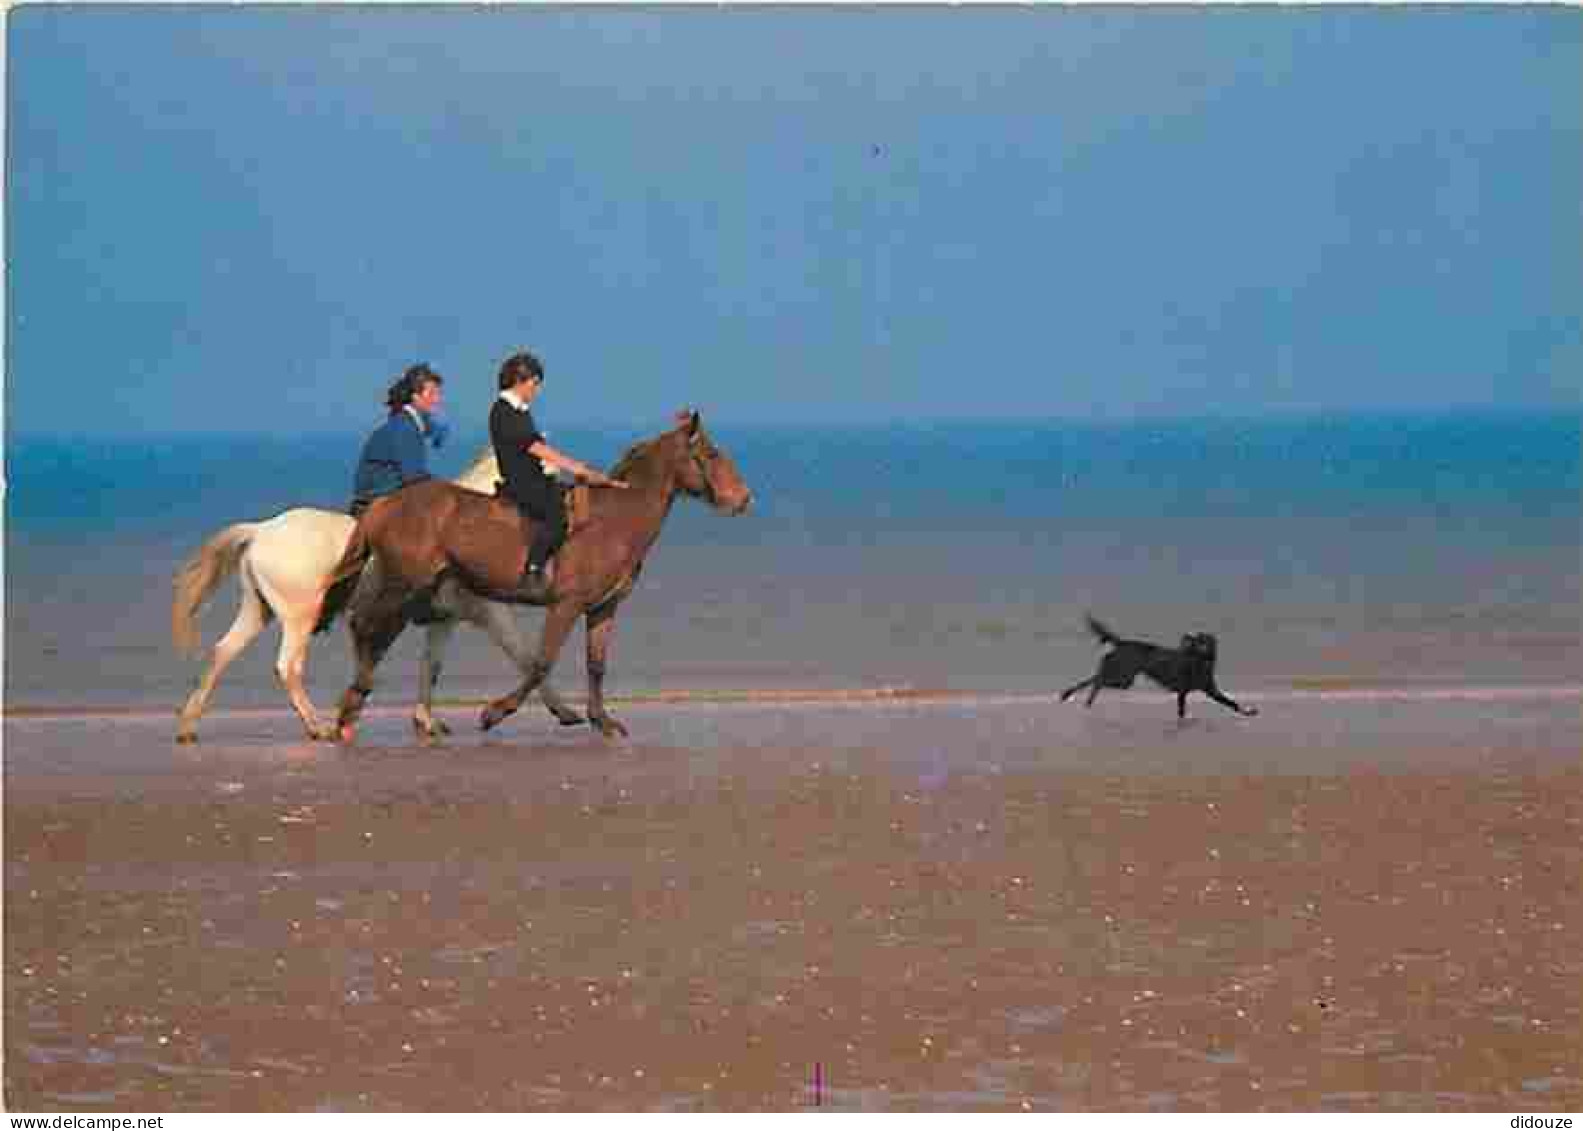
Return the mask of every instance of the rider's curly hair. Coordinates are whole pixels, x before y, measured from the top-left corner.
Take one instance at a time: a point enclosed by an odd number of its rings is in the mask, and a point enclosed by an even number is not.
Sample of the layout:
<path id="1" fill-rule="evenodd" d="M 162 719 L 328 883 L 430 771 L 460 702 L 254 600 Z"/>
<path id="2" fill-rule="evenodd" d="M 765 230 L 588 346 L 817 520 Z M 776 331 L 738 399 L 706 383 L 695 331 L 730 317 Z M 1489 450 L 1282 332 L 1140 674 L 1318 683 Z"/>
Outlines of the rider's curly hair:
<path id="1" fill-rule="evenodd" d="M 520 351 L 507 358 L 500 367 L 498 378 L 498 389 L 503 390 L 511 389 L 526 378 L 531 377 L 543 383 L 544 378 L 544 369 L 542 363 L 532 352 Z"/>
<path id="2" fill-rule="evenodd" d="M 443 386 L 443 378 L 426 363 L 421 362 L 410 367 L 387 389 L 387 407 L 391 413 L 399 412 L 408 405 L 423 388 L 431 383 Z"/>

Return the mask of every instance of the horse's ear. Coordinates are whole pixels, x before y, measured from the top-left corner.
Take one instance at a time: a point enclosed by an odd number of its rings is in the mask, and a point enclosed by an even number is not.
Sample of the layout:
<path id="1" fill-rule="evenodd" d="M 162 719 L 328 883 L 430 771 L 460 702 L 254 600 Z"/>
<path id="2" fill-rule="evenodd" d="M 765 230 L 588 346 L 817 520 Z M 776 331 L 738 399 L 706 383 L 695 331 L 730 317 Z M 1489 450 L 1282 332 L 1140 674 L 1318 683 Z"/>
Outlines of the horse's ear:
<path id="1" fill-rule="evenodd" d="M 701 424 L 700 414 L 696 410 L 685 409 L 676 414 L 675 419 L 678 426 L 686 428 L 690 436 L 696 434 Z"/>

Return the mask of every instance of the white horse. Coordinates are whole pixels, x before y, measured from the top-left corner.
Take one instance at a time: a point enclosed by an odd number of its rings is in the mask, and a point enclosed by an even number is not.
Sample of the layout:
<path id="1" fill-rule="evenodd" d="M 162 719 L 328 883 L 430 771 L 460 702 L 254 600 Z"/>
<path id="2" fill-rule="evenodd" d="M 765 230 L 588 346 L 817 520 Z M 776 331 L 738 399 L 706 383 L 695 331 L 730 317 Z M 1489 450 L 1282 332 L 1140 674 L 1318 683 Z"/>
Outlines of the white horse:
<path id="1" fill-rule="evenodd" d="M 223 671 L 276 616 L 282 623 L 282 639 L 276 665 L 277 675 L 311 739 L 334 741 L 339 736 L 334 723 L 320 719 L 302 683 L 309 641 L 327 604 L 325 582 L 345 550 L 356 521 L 346 514 L 310 508 L 294 508 L 263 522 L 234 524 L 217 533 L 175 573 L 171 631 L 177 649 L 187 655 L 199 651 L 198 611 L 230 572 L 238 573 L 242 600 L 234 623 L 213 647 L 209 663 L 178 715 L 177 742 L 196 742 L 196 726 Z M 439 619 L 428 624 L 412 725 L 423 738 L 449 733 L 450 729 L 433 714 L 432 696 L 442 670 L 444 651 L 459 619 L 478 625 L 525 671 L 533 654 L 519 632 L 509 607 L 480 599 L 458 584 L 443 584 L 430 602 Z M 493 453 L 486 449 L 455 482 L 468 489 L 491 494 L 499 472 Z M 543 703 L 564 726 L 585 722 L 547 685 L 540 690 Z M 345 602 L 338 594 L 328 602 L 333 607 Z M 377 557 L 366 569 L 378 570 Z"/>

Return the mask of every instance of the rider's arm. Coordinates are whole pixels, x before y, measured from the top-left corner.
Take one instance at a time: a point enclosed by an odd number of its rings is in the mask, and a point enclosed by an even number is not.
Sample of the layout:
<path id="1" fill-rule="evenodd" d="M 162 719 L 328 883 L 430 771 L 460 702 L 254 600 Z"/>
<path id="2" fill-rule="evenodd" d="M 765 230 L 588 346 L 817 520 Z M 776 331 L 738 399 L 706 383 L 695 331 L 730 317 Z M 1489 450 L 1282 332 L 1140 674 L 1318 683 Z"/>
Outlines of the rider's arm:
<path id="1" fill-rule="evenodd" d="M 610 478 L 602 472 L 583 463 L 553 448 L 542 438 L 527 446 L 529 454 L 542 461 L 569 472 L 580 479 L 600 487 L 626 487 L 625 482 Z"/>
<path id="2" fill-rule="evenodd" d="M 392 430 L 391 437 L 392 454 L 402 486 L 429 478 L 424 438 L 415 427 L 402 426 Z"/>

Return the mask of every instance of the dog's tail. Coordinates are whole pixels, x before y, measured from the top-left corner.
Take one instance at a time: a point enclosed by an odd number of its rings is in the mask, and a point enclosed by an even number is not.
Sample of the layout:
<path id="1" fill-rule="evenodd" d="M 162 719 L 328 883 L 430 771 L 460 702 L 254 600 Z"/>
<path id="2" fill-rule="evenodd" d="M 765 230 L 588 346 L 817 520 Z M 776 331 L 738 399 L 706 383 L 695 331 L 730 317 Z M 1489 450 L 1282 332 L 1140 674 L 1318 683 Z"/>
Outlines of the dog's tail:
<path id="1" fill-rule="evenodd" d="M 1085 619 L 1088 629 L 1104 643 L 1110 645 L 1120 644 L 1122 639 L 1091 615 L 1086 615 Z"/>

